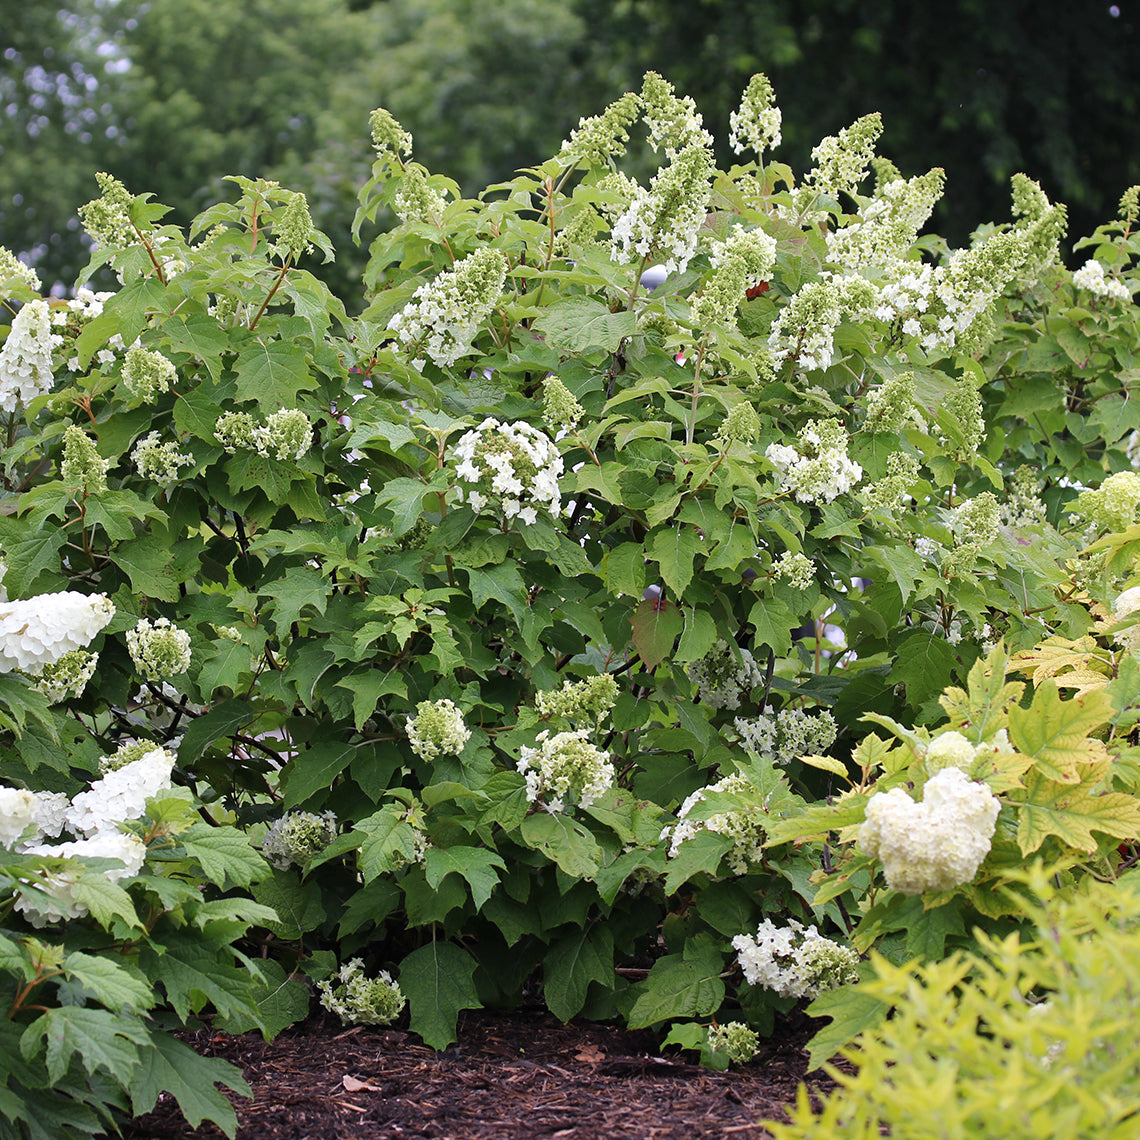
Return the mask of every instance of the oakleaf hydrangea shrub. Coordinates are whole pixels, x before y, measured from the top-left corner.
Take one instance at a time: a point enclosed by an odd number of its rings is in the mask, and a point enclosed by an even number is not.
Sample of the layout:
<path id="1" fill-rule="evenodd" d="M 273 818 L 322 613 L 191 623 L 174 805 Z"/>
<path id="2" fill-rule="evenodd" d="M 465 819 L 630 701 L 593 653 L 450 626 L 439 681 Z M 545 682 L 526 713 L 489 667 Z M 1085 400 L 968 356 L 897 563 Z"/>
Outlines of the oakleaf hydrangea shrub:
<path id="1" fill-rule="evenodd" d="M 725 1063 L 707 1028 L 736 1022 L 761 1035 L 826 977 L 835 1010 L 868 952 L 934 959 L 1026 922 L 1014 871 L 1040 856 L 1073 894 L 1133 859 L 1140 824 L 1133 710 L 1140 688 L 1123 602 L 1138 579 L 1140 407 L 1120 386 L 1135 362 L 1136 310 L 1116 289 L 1098 293 L 1066 268 L 1065 212 L 1025 175 L 1012 182 L 1010 219 L 980 225 L 964 250 L 921 231 L 946 183 L 940 171 L 900 172 L 889 159 L 890 125 L 871 114 L 818 143 L 802 176 L 778 160 L 783 118 L 771 83 L 757 76 L 730 124 L 705 123 L 691 99 L 651 72 L 641 86 L 580 123 L 557 154 L 474 197 L 416 161 L 414 135 L 381 109 L 368 121 L 376 156 L 353 226 L 373 233 L 361 295 L 345 307 L 307 268 L 333 252 L 297 190 L 241 175 L 185 230 L 165 223 L 165 208 L 104 174 L 81 216 L 95 247 L 90 268 L 118 287 L 51 299 L 0 256 L 9 321 L 0 344 L 2 637 L 0 768 L 23 843 L 31 810 L 48 846 L 98 841 L 107 856 L 13 853 L 38 863 L 11 876 L 33 905 L 84 908 L 71 949 L 95 931 L 110 956 L 134 934 L 122 892 L 159 917 L 137 970 L 173 1024 L 208 1015 L 219 1029 L 278 1028 L 307 1014 L 314 986 L 392 978 L 407 1001 L 408 1027 L 436 1049 L 452 1041 L 459 1012 L 539 993 L 556 1016 L 623 1020 Z M 1133 291 L 1135 194 L 1083 245 L 1081 256 Z M 211 995 L 178 987 L 178 950 L 217 922 Z M 113 829 L 75 830 L 55 798 L 29 809 L 22 792 L 131 806 Z M 760 985 L 761 930 L 786 931 L 771 968 L 801 979 Z M 85 1017 L 76 1001 L 10 1017 L 13 1036 L 39 1017 Z M 33 953 L 34 926 L 12 905 L 2 935 Z M 624 149 L 647 141 L 659 167 L 634 179 Z M 718 170 L 712 134 L 728 129 L 742 163 Z M 77 861 L 122 874 L 95 892 Z M 173 869 L 186 889 L 144 885 Z M 258 966 L 234 980 L 236 954 Z"/>

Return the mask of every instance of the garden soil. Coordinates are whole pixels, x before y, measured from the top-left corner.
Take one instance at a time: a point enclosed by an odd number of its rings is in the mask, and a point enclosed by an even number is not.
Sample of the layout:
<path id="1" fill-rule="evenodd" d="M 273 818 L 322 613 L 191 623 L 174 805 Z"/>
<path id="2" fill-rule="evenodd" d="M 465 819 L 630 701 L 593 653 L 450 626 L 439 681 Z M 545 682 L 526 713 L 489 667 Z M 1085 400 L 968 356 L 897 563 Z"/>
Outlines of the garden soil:
<path id="1" fill-rule="evenodd" d="M 708 1137 L 762 1140 L 770 1135 L 758 1120 L 779 1116 L 794 1099 L 807 1066 L 806 1042 L 820 1024 L 796 1013 L 783 1021 L 752 1063 L 721 1074 L 690 1063 L 696 1054 L 659 1054 L 654 1035 L 587 1023 L 562 1024 L 546 1013 L 499 1014 L 483 1011 L 461 1014 L 456 1046 L 437 1054 L 406 1032 L 364 1027 L 346 1029 L 328 1016 L 315 1017 L 266 1043 L 257 1035 L 223 1036 L 204 1029 L 184 1037 L 199 1053 L 226 1059 L 241 1068 L 254 1093 L 253 1101 L 233 1096 L 239 1120 L 237 1140 L 375 1140 L 401 1137 L 446 1140 L 690 1140 Z M 151 1113 L 135 1121 L 123 1135 L 128 1140 L 223 1140 L 224 1134 L 210 1123 L 192 1131 L 166 1095 Z M 806 1083 L 816 1093 L 833 1085 L 818 1071 Z"/>

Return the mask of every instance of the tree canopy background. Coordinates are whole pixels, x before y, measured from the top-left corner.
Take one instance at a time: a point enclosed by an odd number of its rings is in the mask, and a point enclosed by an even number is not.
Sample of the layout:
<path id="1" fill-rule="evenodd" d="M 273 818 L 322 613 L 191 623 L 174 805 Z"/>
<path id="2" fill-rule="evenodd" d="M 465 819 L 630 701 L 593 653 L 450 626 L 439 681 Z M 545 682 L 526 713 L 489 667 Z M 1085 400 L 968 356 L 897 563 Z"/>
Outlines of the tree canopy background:
<path id="1" fill-rule="evenodd" d="M 775 157 L 805 170 L 813 144 L 869 111 L 881 111 L 886 129 L 879 149 L 909 176 L 941 163 L 948 173 L 947 194 L 931 226 L 959 245 L 979 222 L 1009 218 L 1008 178 L 1022 169 L 1070 207 L 1070 243 L 1113 215 L 1121 191 L 1140 180 L 1140 96 L 1135 4 L 962 0 L 951 7 L 885 0 L 871 6 L 850 0 L 538 0 L 74 0 L 58 4 L 0 0 L 0 108 L 0 242 L 36 265 L 43 279 L 70 286 L 88 256 L 75 209 L 98 192 L 92 174 L 101 169 L 174 208 L 171 220 L 184 223 L 213 199 L 234 196 L 225 174 L 271 177 L 308 194 L 316 223 L 333 237 L 339 260 L 322 273 L 342 293 L 358 278 L 363 257 L 347 235 L 356 193 L 372 159 L 366 118 L 373 107 L 384 105 L 415 135 L 417 159 L 472 191 L 552 154 L 582 115 L 595 114 L 653 68 L 694 98 L 727 161 L 728 116 L 753 72 L 768 74 L 784 113 L 784 142 Z"/>

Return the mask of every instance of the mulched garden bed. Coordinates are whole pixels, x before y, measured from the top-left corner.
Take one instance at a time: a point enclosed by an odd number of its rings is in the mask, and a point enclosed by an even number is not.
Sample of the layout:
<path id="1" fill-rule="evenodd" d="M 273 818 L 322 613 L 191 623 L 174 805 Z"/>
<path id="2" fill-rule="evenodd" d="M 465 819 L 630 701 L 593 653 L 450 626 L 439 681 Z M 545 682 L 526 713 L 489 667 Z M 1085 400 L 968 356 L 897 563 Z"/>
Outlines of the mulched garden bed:
<path id="1" fill-rule="evenodd" d="M 659 1055 L 653 1035 L 587 1023 L 564 1025 L 548 1014 L 478 1012 L 461 1015 L 458 1044 L 438 1055 L 407 1032 L 360 1027 L 348 1029 L 322 1014 L 265 1043 L 257 1034 L 228 1037 L 203 1030 L 185 1038 L 202 1054 L 225 1058 L 242 1068 L 256 1099 L 234 1098 L 240 1123 L 236 1140 L 360 1140 L 405 1136 L 438 1140 L 682 1140 L 709 1137 L 761 1140 L 769 1135 L 756 1121 L 778 1115 L 793 1099 L 808 1062 L 804 1044 L 819 1025 L 798 1014 L 785 1019 L 753 1063 L 719 1074 L 689 1063 L 692 1054 Z M 125 1131 L 126 1140 L 222 1140 L 223 1133 L 211 1124 L 192 1131 L 166 1096 L 153 1111 Z M 808 1085 L 825 1090 L 832 1084 L 817 1071 Z"/>

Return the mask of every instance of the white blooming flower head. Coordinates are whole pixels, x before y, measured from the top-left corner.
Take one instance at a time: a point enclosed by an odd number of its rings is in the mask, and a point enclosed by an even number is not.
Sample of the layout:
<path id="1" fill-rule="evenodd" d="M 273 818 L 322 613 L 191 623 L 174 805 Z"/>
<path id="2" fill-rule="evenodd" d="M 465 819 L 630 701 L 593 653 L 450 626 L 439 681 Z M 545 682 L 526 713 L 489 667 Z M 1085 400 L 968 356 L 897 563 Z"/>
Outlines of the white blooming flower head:
<path id="1" fill-rule="evenodd" d="M 1000 504 L 992 492 L 983 492 L 973 498 L 965 500 L 952 510 L 951 527 L 961 542 L 971 541 L 983 547 L 994 541 L 999 533 L 1001 518 Z"/>
<path id="2" fill-rule="evenodd" d="M 693 144 L 680 151 L 672 161 L 655 175 L 647 192 L 638 186 L 627 208 L 614 223 L 611 232 L 611 260 L 621 264 L 644 260 L 654 254 L 658 255 L 667 273 L 684 272 L 697 250 L 699 231 L 706 221 L 711 195 L 712 158 L 705 146 Z"/>
<path id="3" fill-rule="evenodd" d="M 87 838 L 55 845 L 35 845 L 25 849 L 26 854 L 81 860 L 107 860 L 122 865 L 101 868 L 98 873 L 114 884 L 141 872 L 146 856 L 146 846 L 139 837 L 112 831 L 104 831 Z M 88 914 L 88 907 L 75 899 L 75 891 L 78 875 L 64 871 L 49 872 L 34 881 L 38 891 L 22 890 L 14 904 L 34 927 L 42 927 L 54 922 L 74 920 Z"/>
<path id="4" fill-rule="evenodd" d="M 842 317 L 843 307 L 839 290 L 835 282 L 828 280 L 810 282 L 800 288 L 787 305 L 781 309 L 770 331 L 767 347 L 776 361 L 792 360 L 800 371 L 809 371 L 829 368 L 834 354 L 834 335 Z"/>
<path id="5" fill-rule="evenodd" d="M 550 813 L 563 812 L 569 803 L 587 808 L 614 783 L 615 770 L 608 753 L 601 751 L 588 741 L 589 729 L 581 729 L 550 735 L 547 730 L 539 734 L 534 748 L 521 746 L 517 770 L 526 777 L 526 792 L 528 803 L 540 803 Z"/>
<path id="6" fill-rule="evenodd" d="M 976 748 L 965 736 L 954 730 L 947 730 L 940 733 L 931 739 L 926 748 L 922 763 L 929 778 L 948 767 L 955 767 L 968 774 L 976 755 Z"/>
<path id="7" fill-rule="evenodd" d="M 763 73 L 754 74 L 743 94 L 739 108 L 730 114 L 730 144 L 735 154 L 742 154 L 748 147 L 758 155 L 781 144 L 782 111 L 775 104 L 775 94 L 771 84 Z"/>
<path id="8" fill-rule="evenodd" d="M 68 825 L 71 806 L 71 801 L 65 793 L 56 793 L 41 791 L 35 793 L 34 818 L 36 844 L 44 838 L 57 838 Z"/>
<path id="9" fill-rule="evenodd" d="M 150 403 L 159 395 L 171 389 L 177 377 L 175 365 L 160 353 L 136 345 L 128 350 L 121 369 L 121 380 L 131 397 L 141 403 Z"/>
<path id="10" fill-rule="evenodd" d="M 215 426 L 214 437 L 228 453 L 233 454 L 240 448 L 247 449 L 256 449 L 257 426 L 252 416 L 245 412 L 224 412 L 218 419 Z"/>
<path id="11" fill-rule="evenodd" d="M 399 986 L 386 971 L 381 971 L 372 979 L 364 975 L 363 959 L 355 958 L 344 965 L 327 980 L 318 983 L 322 1007 L 339 1017 L 344 1024 L 387 1025 L 396 1019 L 407 1003 Z"/>
<path id="12" fill-rule="evenodd" d="M 733 723 L 745 748 L 769 759 L 775 764 L 783 766 L 806 755 L 822 755 L 834 742 L 838 733 L 838 727 L 831 713 L 825 710 L 810 713 L 800 708 L 780 709 L 774 716 L 767 715 L 752 719 L 736 718 Z"/>
<path id="13" fill-rule="evenodd" d="M 412 366 L 421 371 L 428 358 L 441 368 L 447 368 L 474 351 L 473 342 L 482 323 L 495 307 L 503 294 L 508 264 L 504 251 L 483 246 L 417 289 L 411 302 L 391 319 L 389 328 L 412 353 Z"/>
<path id="14" fill-rule="evenodd" d="M 717 1025 L 708 1028 L 708 1045 L 711 1050 L 725 1052 L 731 1063 L 746 1064 L 754 1060 L 759 1049 L 759 1035 L 744 1022 L 735 1021 Z"/>
<path id="15" fill-rule="evenodd" d="M 69 828 L 74 832 L 89 836 L 104 832 L 117 832 L 118 824 L 140 818 L 144 814 L 147 801 L 170 786 L 175 756 L 162 747 L 154 747 L 143 756 L 109 772 L 91 785 L 89 789 L 73 798 L 68 817 Z"/>
<path id="16" fill-rule="evenodd" d="M 763 847 L 766 837 L 764 822 L 767 816 L 760 810 L 761 794 L 743 774 L 733 773 L 689 795 L 679 808 L 677 824 L 662 835 L 670 838 L 669 857 L 674 859 L 680 852 L 683 844 L 704 830 L 729 837 L 734 844 L 725 855 L 734 874 L 744 874 L 763 859 Z M 751 806 L 742 809 L 732 808 L 714 813 L 703 819 L 693 818 L 692 814 L 697 805 L 707 800 L 709 793 L 741 796 L 750 801 Z"/>
<path id="17" fill-rule="evenodd" d="M 771 989 L 780 997 L 814 998 L 827 991 L 857 982 L 859 956 L 855 951 L 820 935 L 814 925 L 806 927 L 792 918 L 785 927 L 778 927 L 768 918 L 759 924 L 755 937 L 743 934 L 733 937 L 732 946 L 738 953 L 738 963 L 748 984 Z"/>
<path id="18" fill-rule="evenodd" d="M 840 193 L 851 193 L 865 177 L 874 152 L 874 148 L 882 129 L 881 116 L 877 112 L 862 117 L 848 127 L 841 130 L 838 135 L 825 137 L 812 151 L 812 158 L 816 165 L 809 174 L 806 180 L 814 191 L 834 196 Z"/>
<path id="19" fill-rule="evenodd" d="M 12 849 L 26 832 L 34 825 L 36 816 L 36 797 L 34 792 L 0 785 L 0 846 Z"/>
<path id="20" fill-rule="evenodd" d="M 660 146 L 671 161 L 687 148 L 697 147 L 707 151 L 713 144 L 712 136 L 703 127 L 703 120 L 690 96 L 678 97 L 673 86 L 656 72 L 650 71 L 644 75 L 641 97 L 644 118 L 649 130 L 649 142 L 655 152 Z"/>
<path id="21" fill-rule="evenodd" d="M 1117 623 L 1140 611 L 1140 586 L 1135 586 L 1124 591 L 1116 597 L 1113 603 L 1113 615 Z M 1135 624 L 1114 634 L 1114 640 L 1131 654 L 1140 656 L 1140 624 Z"/>
<path id="22" fill-rule="evenodd" d="M 0 409 L 12 413 L 19 405 L 27 406 L 38 396 L 51 390 L 54 382 L 52 355 L 53 350 L 63 343 L 63 338 L 52 331 L 51 316 L 47 301 L 33 300 L 24 304 L 14 318 L 8 336 L 0 350 Z"/>
<path id="23" fill-rule="evenodd" d="M 36 686 L 52 705 L 71 696 L 80 697 L 94 673 L 98 660 L 98 654 L 82 650 L 73 650 L 63 655 L 57 662 L 44 664 L 34 676 Z"/>
<path id="24" fill-rule="evenodd" d="M 329 811 L 319 814 L 302 811 L 288 812 L 270 826 L 262 842 L 262 854 L 271 865 L 284 871 L 294 866 L 302 870 L 337 837 L 337 820 L 335 814 Z"/>
<path id="25" fill-rule="evenodd" d="M 698 700 L 712 709 L 738 710 L 742 698 L 747 697 L 751 690 L 762 681 L 762 673 L 750 651 L 721 640 L 703 658 L 686 666 L 687 676 L 698 685 Z"/>
<path id="26" fill-rule="evenodd" d="M 404 223 L 440 225 L 447 204 L 445 194 L 430 183 L 426 169 L 417 163 L 408 163 L 403 170 L 400 184 L 394 196 L 393 210 Z"/>
<path id="27" fill-rule="evenodd" d="M 774 562 L 772 570 L 775 577 L 786 580 L 793 588 L 805 590 L 811 587 L 815 582 L 815 565 L 812 560 L 801 552 L 786 551 Z"/>
<path id="28" fill-rule="evenodd" d="M 66 653 L 85 647 L 109 623 L 115 612 L 114 606 L 105 595 L 86 595 L 68 591 L 19 601 L 0 603 L 0 672 L 19 670 L 35 676 L 47 665 L 57 663 Z"/>
<path id="29" fill-rule="evenodd" d="M 172 442 L 162 443 L 158 431 L 152 431 L 137 441 L 131 456 L 140 477 L 149 480 L 164 488 L 177 481 L 180 467 L 194 465 L 193 457 L 180 452 L 177 445 Z"/>
<path id="30" fill-rule="evenodd" d="M 802 433 L 796 447 L 773 444 L 766 449 L 765 456 L 775 467 L 780 479 L 781 490 L 794 492 L 796 499 L 802 502 L 830 502 L 840 495 L 848 492 L 862 477 L 863 471 L 860 465 L 850 460 L 847 453 L 849 438 L 837 419 L 811 420 Z"/>
<path id="31" fill-rule="evenodd" d="M 881 861 L 889 888 L 909 895 L 948 890 L 972 881 L 989 851 L 1001 805 L 986 785 L 972 781 L 960 768 L 954 766 L 943 768 L 925 783 L 922 802 L 917 803 L 901 788 L 873 795 L 868 802 L 864 822 L 858 835 L 858 846 L 869 855 Z"/>
<path id="32" fill-rule="evenodd" d="M 267 458 L 297 462 L 307 454 L 312 444 L 313 434 L 310 422 L 306 414 L 297 409 L 282 409 L 268 416 L 264 425 L 253 429 L 252 436 L 253 446 L 259 454 Z"/>
<path id="33" fill-rule="evenodd" d="M 160 746 L 149 740 L 128 741 L 120 745 L 113 755 L 101 757 L 99 761 L 99 770 L 102 775 L 126 766 L 156 750 Z"/>
<path id="34" fill-rule="evenodd" d="M 422 759 L 430 761 L 441 755 L 458 756 L 463 750 L 471 736 L 471 731 L 466 727 L 461 710 L 448 698 L 431 701 L 418 702 L 416 715 L 407 719 L 407 730 L 411 749 Z"/>
<path id="35" fill-rule="evenodd" d="M 150 681 L 162 681 L 172 676 L 186 672 L 191 662 L 190 636 L 163 616 L 153 622 L 142 618 L 133 630 L 127 631 L 126 636 L 129 653 L 140 674 Z"/>
<path id="36" fill-rule="evenodd" d="M 460 438 L 452 454 L 455 465 L 457 502 L 467 503 L 473 511 L 507 519 L 517 518 L 525 524 L 534 524 L 540 508 L 556 516 L 562 511 L 558 480 L 563 471 L 563 461 L 552 441 L 541 431 L 522 421 L 508 424 L 489 418 Z"/>
<path id="37" fill-rule="evenodd" d="M 412 152 L 413 137 L 385 108 L 378 108 L 371 113 L 369 122 L 373 146 L 381 157 L 392 156 L 400 163 L 400 156 L 409 156 Z"/>

